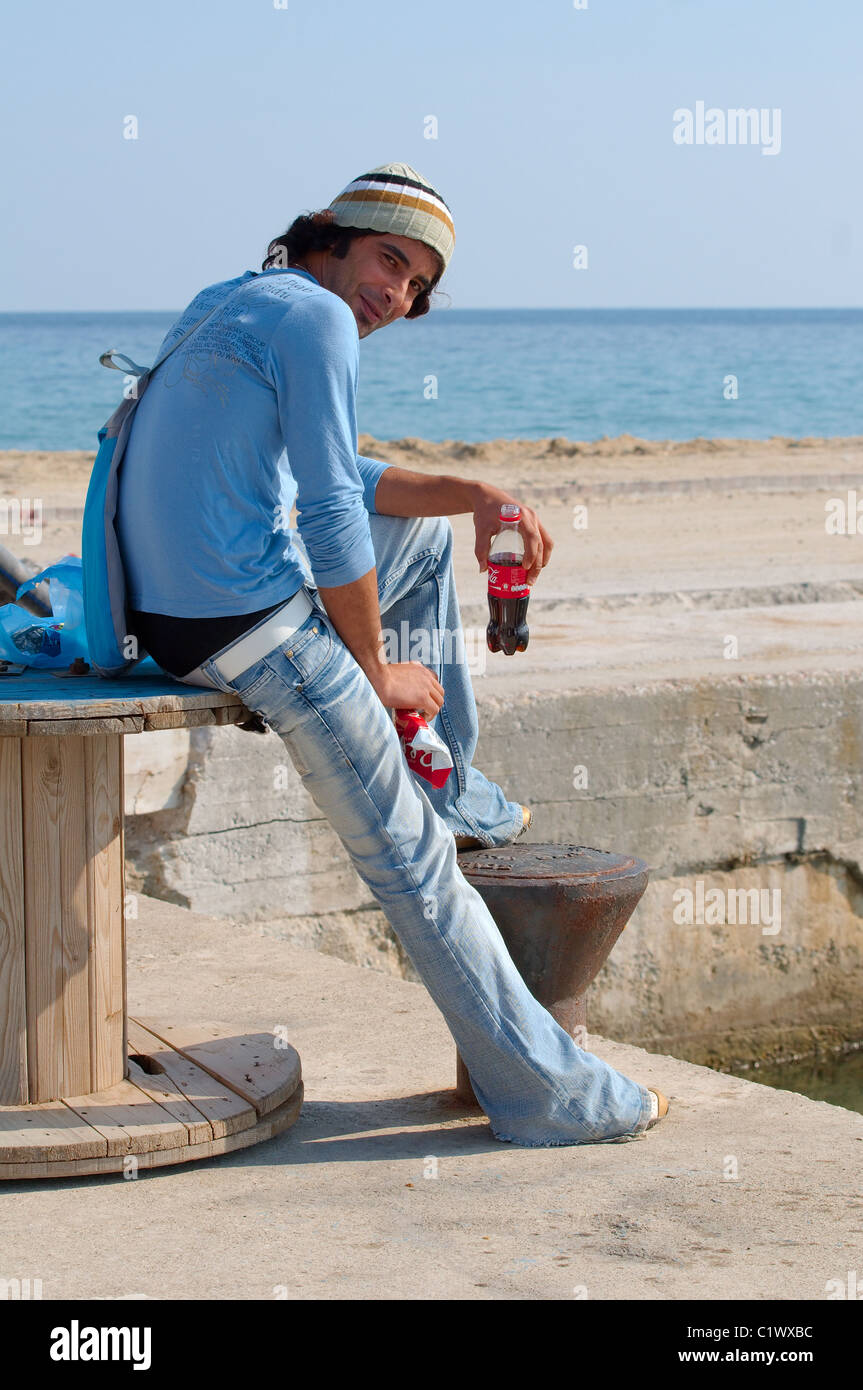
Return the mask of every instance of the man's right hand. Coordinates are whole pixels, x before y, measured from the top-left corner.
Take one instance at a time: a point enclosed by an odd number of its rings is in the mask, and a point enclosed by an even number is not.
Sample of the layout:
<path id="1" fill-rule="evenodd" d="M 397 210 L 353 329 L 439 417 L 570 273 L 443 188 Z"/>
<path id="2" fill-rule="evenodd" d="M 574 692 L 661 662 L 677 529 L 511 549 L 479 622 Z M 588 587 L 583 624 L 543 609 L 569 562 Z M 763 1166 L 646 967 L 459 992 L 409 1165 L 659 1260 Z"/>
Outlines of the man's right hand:
<path id="1" fill-rule="evenodd" d="M 378 696 L 386 708 L 415 710 L 429 721 L 436 716 L 444 701 L 444 689 L 430 670 L 417 660 L 405 663 L 381 664 L 377 670 L 366 672 Z"/>

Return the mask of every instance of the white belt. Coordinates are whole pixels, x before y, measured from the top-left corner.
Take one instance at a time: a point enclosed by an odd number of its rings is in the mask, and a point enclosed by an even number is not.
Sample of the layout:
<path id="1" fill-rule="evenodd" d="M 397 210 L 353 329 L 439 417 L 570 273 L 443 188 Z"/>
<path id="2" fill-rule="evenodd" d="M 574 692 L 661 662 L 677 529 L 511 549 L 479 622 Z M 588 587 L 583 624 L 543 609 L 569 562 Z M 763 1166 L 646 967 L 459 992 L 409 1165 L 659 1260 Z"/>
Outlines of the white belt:
<path id="1" fill-rule="evenodd" d="M 304 588 L 301 588 L 289 601 L 211 660 L 223 679 L 230 682 L 255 663 L 289 639 L 306 620 L 316 610 Z M 187 684 L 219 688 L 199 666 L 179 680 Z"/>

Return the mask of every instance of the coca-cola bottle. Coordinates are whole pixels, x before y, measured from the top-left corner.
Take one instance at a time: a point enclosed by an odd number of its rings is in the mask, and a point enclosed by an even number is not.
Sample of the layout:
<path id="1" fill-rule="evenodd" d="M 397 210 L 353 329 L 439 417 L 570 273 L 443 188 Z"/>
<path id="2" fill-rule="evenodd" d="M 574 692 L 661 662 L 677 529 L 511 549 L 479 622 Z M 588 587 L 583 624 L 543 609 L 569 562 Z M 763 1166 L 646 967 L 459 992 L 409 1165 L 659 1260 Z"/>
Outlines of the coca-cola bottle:
<path id="1" fill-rule="evenodd" d="M 499 513 L 501 528 L 492 541 L 488 561 L 488 596 L 490 619 L 487 629 L 487 645 L 491 652 L 502 650 L 507 656 L 525 650 L 529 640 L 529 632 L 526 620 L 529 592 L 524 564 L 524 540 L 518 528 L 521 513 L 518 504 L 502 504 Z"/>

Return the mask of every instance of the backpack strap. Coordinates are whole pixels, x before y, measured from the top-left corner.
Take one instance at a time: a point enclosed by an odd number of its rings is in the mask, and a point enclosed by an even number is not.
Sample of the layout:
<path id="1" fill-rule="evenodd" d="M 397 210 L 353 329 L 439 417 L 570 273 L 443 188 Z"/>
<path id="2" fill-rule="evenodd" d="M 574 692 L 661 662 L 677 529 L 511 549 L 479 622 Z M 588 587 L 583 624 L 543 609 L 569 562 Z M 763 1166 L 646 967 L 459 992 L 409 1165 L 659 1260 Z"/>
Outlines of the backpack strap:
<path id="1" fill-rule="evenodd" d="M 104 367 L 124 371 L 138 378 L 143 377 L 148 369 L 135 364 L 131 359 L 115 350 L 109 350 L 99 355 L 99 361 Z M 125 367 L 119 365 L 112 359 L 116 358 L 121 362 L 126 363 Z"/>
<path id="2" fill-rule="evenodd" d="M 220 308 L 240 289 L 245 288 L 242 284 L 211 308 L 205 315 L 194 324 L 148 368 L 142 367 L 114 349 L 102 353 L 99 358 L 100 364 L 107 368 L 112 368 L 140 378 L 155 371 L 157 367 L 211 316 Z M 118 366 L 114 359 L 127 363 L 126 367 Z M 293 273 L 293 268 L 287 267 L 284 273 Z"/>
<path id="3" fill-rule="evenodd" d="M 136 364 L 129 358 L 115 349 L 109 350 L 100 354 L 99 361 L 104 367 L 122 371 L 134 376 L 139 379 L 155 371 L 158 366 L 210 317 L 219 308 L 226 302 L 222 299 L 194 324 L 148 368 Z M 120 362 L 126 363 L 125 368 L 114 361 L 115 356 Z"/>

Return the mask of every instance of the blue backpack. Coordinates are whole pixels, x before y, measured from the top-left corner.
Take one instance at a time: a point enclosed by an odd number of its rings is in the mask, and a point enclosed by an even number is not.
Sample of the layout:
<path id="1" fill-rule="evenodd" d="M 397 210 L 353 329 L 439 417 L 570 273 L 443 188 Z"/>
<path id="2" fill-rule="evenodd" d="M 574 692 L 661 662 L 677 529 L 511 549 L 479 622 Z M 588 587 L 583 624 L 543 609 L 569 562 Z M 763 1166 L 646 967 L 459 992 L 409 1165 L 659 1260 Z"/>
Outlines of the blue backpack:
<path id="1" fill-rule="evenodd" d="M 101 677 L 114 678 L 124 675 L 146 655 L 135 637 L 130 634 L 126 616 L 126 585 L 116 528 L 118 473 L 127 444 L 134 412 L 155 369 L 223 304 L 222 299 L 190 328 L 148 369 L 137 365 L 113 349 L 100 355 L 102 366 L 129 373 L 136 378 L 133 394 L 124 399 L 98 433 L 99 447 L 90 478 L 83 517 L 81 546 L 84 616 L 90 665 Z M 114 361 L 115 356 L 125 367 Z"/>

